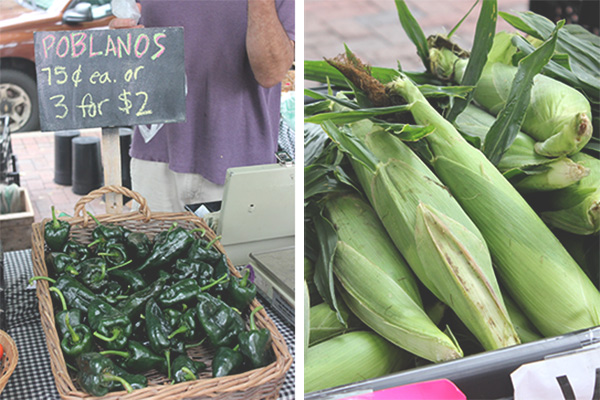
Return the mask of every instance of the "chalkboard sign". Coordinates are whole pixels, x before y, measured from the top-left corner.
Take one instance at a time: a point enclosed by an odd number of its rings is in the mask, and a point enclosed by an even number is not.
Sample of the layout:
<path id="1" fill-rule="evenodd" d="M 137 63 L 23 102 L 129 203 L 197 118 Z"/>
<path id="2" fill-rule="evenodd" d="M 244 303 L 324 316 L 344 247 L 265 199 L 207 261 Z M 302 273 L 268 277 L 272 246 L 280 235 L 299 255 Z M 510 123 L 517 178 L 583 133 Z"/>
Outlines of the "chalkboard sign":
<path id="1" fill-rule="evenodd" d="M 50 131 L 84 128 L 111 127 L 145 124 L 179 122 L 185 121 L 185 79 L 183 37 L 183 28 L 156 28 L 46 32 L 36 32 L 34 36 L 41 130 Z"/>

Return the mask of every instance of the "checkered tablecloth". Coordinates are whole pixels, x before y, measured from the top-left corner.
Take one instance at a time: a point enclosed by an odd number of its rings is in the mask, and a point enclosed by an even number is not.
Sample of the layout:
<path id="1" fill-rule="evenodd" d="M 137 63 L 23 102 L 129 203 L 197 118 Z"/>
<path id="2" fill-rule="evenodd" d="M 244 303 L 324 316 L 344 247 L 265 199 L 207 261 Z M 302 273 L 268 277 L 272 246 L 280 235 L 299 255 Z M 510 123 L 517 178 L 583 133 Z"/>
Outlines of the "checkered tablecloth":
<path id="1" fill-rule="evenodd" d="M 16 343 L 19 354 L 18 364 L 7 385 L 0 396 L 0 400 L 60 400 L 54 381 L 45 336 L 41 325 L 36 294 L 34 289 L 28 289 L 28 280 L 33 275 L 32 271 L 31 250 L 24 250 L 4 253 L 5 304 L 6 310 L 6 330 Z M 295 357 L 294 331 L 263 301 L 261 302 L 285 339 L 292 357 Z M 295 361 L 286 375 L 279 399 L 294 399 L 295 371 Z"/>

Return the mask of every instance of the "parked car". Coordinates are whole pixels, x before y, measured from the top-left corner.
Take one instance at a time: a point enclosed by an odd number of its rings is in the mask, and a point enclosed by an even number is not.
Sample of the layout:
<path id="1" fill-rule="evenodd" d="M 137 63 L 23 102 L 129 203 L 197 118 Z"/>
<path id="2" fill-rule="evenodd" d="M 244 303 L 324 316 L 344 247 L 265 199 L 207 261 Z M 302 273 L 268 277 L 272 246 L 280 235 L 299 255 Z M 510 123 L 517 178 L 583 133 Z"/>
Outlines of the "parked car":
<path id="1" fill-rule="evenodd" d="M 33 37 L 34 31 L 48 31 L 81 30 L 107 27 L 112 17 L 110 0 L 1 0 L 0 5 L 0 116 L 9 115 L 11 132 L 31 131 L 39 129 L 38 101 L 35 68 L 34 42 Z"/>

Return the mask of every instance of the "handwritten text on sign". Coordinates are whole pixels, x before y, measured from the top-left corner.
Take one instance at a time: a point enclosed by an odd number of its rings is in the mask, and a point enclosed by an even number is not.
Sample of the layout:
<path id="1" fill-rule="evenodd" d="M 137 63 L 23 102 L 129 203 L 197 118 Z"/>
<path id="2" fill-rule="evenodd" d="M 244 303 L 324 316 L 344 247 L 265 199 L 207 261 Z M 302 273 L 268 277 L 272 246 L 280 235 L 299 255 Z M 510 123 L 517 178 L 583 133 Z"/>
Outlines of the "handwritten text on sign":
<path id="1" fill-rule="evenodd" d="M 36 32 L 34 36 L 41 125 L 44 131 L 99 127 L 111 127 L 144 124 L 178 122 L 185 121 L 185 78 L 183 40 L 183 28 L 145 28 L 143 29 L 69 31 L 61 32 Z"/>

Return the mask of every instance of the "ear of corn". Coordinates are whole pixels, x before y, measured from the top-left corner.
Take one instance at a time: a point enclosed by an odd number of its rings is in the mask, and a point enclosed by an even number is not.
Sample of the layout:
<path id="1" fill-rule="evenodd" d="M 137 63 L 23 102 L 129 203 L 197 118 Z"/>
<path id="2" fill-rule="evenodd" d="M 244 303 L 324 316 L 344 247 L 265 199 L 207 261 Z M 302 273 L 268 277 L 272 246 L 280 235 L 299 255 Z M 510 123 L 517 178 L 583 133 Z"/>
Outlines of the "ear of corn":
<path id="1" fill-rule="evenodd" d="M 513 187 L 481 152 L 466 142 L 451 124 L 447 121 L 432 107 L 408 78 L 402 77 L 391 83 L 390 88 L 412 104 L 411 112 L 418 124 L 435 126 L 435 131 L 425 139 L 433 156 L 432 164 L 437 174 L 480 229 L 489 247 L 499 274 L 513 298 L 543 335 L 552 336 L 600 325 L 600 294 L 587 277 L 548 228 Z"/>
<path id="2" fill-rule="evenodd" d="M 351 194 L 331 196 L 325 203 L 325 215 L 334 224 L 339 240 L 349 245 L 372 263 L 379 266 L 418 306 L 422 308 L 422 304 L 415 276 L 401 254 L 398 251 L 371 207 L 357 195 Z"/>
<path id="3" fill-rule="evenodd" d="M 436 362 L 445 361 L 461 357 L 463 353 L 452 340 L 441 332 L 429 318 L 426 313 L 409 298 L 404 291 L 374 264 L 368 261 L 352 248 L 341 241 L 337 247 L 334 265 L 334 271 L 340 283 L 342 296 L 345 302 L 352 311 L 356 315 L 373 330 L 400 347 L 414 354 L 431 361 Z"/>
<path id="4" fill-rule="evenodd" d="M 515 176 L 510 180 L 516 188 L 523 192 L 555 190 L 570 186 L 589 174 L 589 169 L 578 163 L 574 162 L 568 158 L 550 158 L 539 155 L 534 149 L 535 140 L 519 131 L 515 139 L 498 164 L 498 169 L 506 175 Z M 455 124 L 458 130 L 465 135 L 479 138 L 483 142 L 487 133 L 496 119 L 485 111 L 470 104 L 455 120 Z"/>
<path id="5" fill-rule="evenodd" d="M 410 360 L 410 356 L 397 347 L 373 332 L 357 331 L 344 334 L 311 347 L 305 352 L 304 371 L 304 389 L 305 393 L 321 390 L 386 375 L 406 367 Z"/>
<path id="6" fill-rule="evenodd" d="M 326 203 L 325 214 L 336 228 L 339 241 L 337 245 L 333 265 L 333 271 L 340 284 L 339 288 L 345 303 L 354 314 L 371 328 L 393 343 L 423 358 L 437 362 L 461 357 L 462 353 L 452 340 L 442 333 L 429 318 L 423 309 L 412 273 L 392 243 L 371 207 L 357 195 L 349 194 L 330 198 Z"/>
<path id="7" fill-rule="evenodd" d="M 543 337 L 531 322 L 519 308 L 515 302 L 508 296 L 504 296 L 504 300 L 506 305 L 507 310 L 514 325 L 517 333 L 522 343 L 527 343 L 543 339 Z"/>
<path id="8" fill-rule="evenodd" d="M 567 85 L 544 75 L 537 75 L 534 79 L 529 105 L 522 124 L 522 131 L 536 139 L 535 151 L 542 155 L 553 157 L 575 154 L 585 146 L 592 136 L 591 107 L 584 95 Z M 503 109 L 518 67 L 496 62 L 501 56 L 491 57 L 486 65 L 474 91 L 475 101 L 496 116 Z M 432 71 L 436 71 L 442 77 L 460 83 L 466 68 L 467 60 L 459 58 L 448 49 L 431 49 L 430 55 Z M 496 38 L 490 54 L 503 52 L 498 47 L 505 48 L 506 41 Z"/>
<path id="9" fill-rule="evenodd" d="M 575 234 L 584 235 L 594 234 L 600 232 L 600 160 L 584 153 L 578 153 L 572 157 L 580 164 L 588 168 L 591 173 L 575 184 L 559 190 L 551 192 L 544 196 L 533 200 L 534 204 L 538 204 L 541 210 L 540 214 L 543 220 L 550 225 Z"/>
<path id="10" fill-rule="evenodd" d="M 420 233 L 414 232 L 417 221 L 418 205 L 422 203 L 434 208 L 440 213 L 455 221 L 457 226 L 470 232 L 474 237 L 467 248 L 463 248 L 463 261 L 475 254 L 487 251 L 485 243 L 476 227 L 435 176 L 411 150 L 399 140 L 381 129 L 376 129 L 368 134 L 364 124 L 357 127 L 356 132 L 371 151 L 374 158 L 380 160 L 375 167 L 367 167 L 356 158 L 351 158 L 355 170 L 363 188 L 388 233 L 415 273 L 428 289 L 441 300 L 446 302 L 466 324 L 475 329 L 474 333 L 488 350 L 518 343 L 515 332 L 510 332 L 507 336 L 506 322 L 510 323 L 499 297 L 499 290 L 489 256 L 477 258 L 477 267 L 482 273 L 477 279 L 484 279 L 492 290 L 474 292 L 471 288 L 465 289 L 462 280 L 470 280 L 472 276 L 469 270 L 474 266 L 462 261 L 456 270 L 449 272 L 447 263 L 443 261 L 445 255 L 440 253 L 437 262 L 425 264 L 419 254 L 429 251 L 443 252 L 443 248 L 432 246 L 426 249 L 418 248 Z M 486 310 L 482 313 L 475 312 L 471 306 L 480 302 L 497 307 L 492 311 Z M 371 311 L 362 313 L 354 308 L 351 300 L 345 301 L 357 316 L 365 321 Z M 444 282 L 448 273 L 456 274 L 453 282 L 456 286 L 452 288 Z M 464 302 L 450 301 L 456 294 L 472 298 Z M 336 135 L 336 127 L 326 124 L 324 129 L 332 135 Z M 492 296 L 496 299 L 480 300 L 478 296 Z M 494 319 L 501 315 L 501 320 Z"/>
<path id="11" fill-rule="evenodd" d="M 336 336 L 346 333 L 350 331 L 357 330 L 365 327 L 360 322 L 347 308 L 342 302 L 338 302 L 338 307 L 347 325 L 342 324 L 337 317 L 337 313 L 330 308 L 326 303 L 319 304 L 310 308 L 310 314 L 309 347 Z"/>
<path id="12" fill-rule="evenodd" d="M 431 272 L 440 275 L 432 279 L 438 287 L 438 292 L 446 295 L 442 300 L 453 309 L 469 310 L 475 318 L 461 318 L 463 322 L 478 339 L 486 349 L 491 349 L 518 344 L 519 340 L 506 310 L 495 281 L 490 282 L 480 266 L 492 266 L 489 253 L 484 243 L 461 225 L 430 207 L 420 204 L 418 207 L 415 234 L 420 257 L 423 265 L 432 265 L 441 264 L 446 266 Z M 488 329 L 489 321 L 495 321 L 496 329 Z"/>

